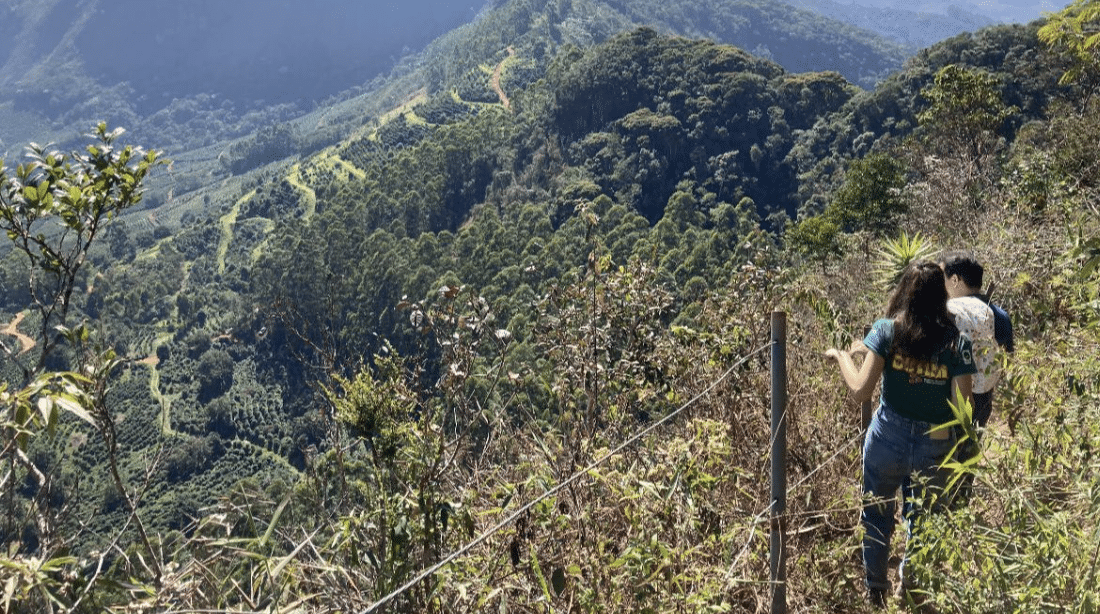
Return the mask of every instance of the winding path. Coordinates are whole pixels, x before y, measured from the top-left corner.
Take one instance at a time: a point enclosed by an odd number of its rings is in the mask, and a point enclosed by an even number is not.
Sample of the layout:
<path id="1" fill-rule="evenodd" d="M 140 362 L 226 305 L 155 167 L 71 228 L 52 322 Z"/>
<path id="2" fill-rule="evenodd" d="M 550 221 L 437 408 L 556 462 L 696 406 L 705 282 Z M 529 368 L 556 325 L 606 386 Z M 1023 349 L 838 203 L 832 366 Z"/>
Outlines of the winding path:
<path id="1" fill-rule="evenodd" d="M 21 344 L 22 348 L 19 354 L 25 353 L 31 349 L 36 345 L 36 341 L 30 337 L 22 333 L 18 330 L 18 326 L 25 317 L 25 312 L 19 312 L 14 318 L 4 329 L 0 330 L 0 333 L 13 336 L 17 338 Z"/>
<path id="2" fill-rule="evenodd" d="M 510 110 L 510 102 L 500 85 L 500 80 L 504 64 L 507 60 L 507 57 L 496 66 L 491 79 L 491 87 L 498 96 L 502 104 L 506 109 Z M 515 55 L 514 47 L 510 46 L 506 48 L 509 58 Z"/>

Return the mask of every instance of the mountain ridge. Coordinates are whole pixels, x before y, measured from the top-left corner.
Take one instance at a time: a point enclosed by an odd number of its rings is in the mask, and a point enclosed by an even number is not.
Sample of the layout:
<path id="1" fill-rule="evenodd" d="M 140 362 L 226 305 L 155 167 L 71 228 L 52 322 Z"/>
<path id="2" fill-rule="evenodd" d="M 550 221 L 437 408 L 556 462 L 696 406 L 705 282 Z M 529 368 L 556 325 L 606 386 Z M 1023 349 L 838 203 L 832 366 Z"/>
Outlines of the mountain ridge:
<path id="1" fill-rule="evenodd" d="M 59 0 L 37 4 L 6 1 L 0 8 L 14 18 L 6 22 L 12 47 L 2 57 L 0 106 L 8 104 L 12 112 L 41 115 L 38 127 L 50 126 L 50 136 L 19 128 L 29 122 L 5 122 L 3 144 L 13 156 L 19 143 L 35 140 L 68 141 L 90 121 L 105 120 L 114 125 L 124 125 L 152 146 L 193 148 L 196 134 L 216 139 L 238 138 L 272 121 L 285 121 L 353 91 L 367 91 L 380 79 L 399 77 L 454 33 L 475 32 L 485 21 L 496 23 L 500 11 L 536 13 L 548 8 L 561 19 L 539 27 L 551 27 L 564 42 L 582 45 L 605 39 L 612 33 L 644 25 L 695 37 L 719 35 L 718 39 L 767 54 L 766 42 L 739 26 L 729 29 L 723 22 L 744 24 L 736 11 L 756 11 L 749 17 L 770 31 L 790 21 L 810 22 L 809 12 L 793 20 L 782 16 L 789 5 L 770 0 L 689 3 L 689 10 L 712 25 L 691 26 L 682 6 L 672 11 L 659 3 L 541 2 L 525 6 L 521 0 L 487 6 L 459 26 L 422 39 L 396 57 L 387 54 L 384 62 L 357 79 L 344 79 L 342 87 L 310 88 L 301 77 L 338 83 L 338 75 L 364 64 L 365 58 L 348 63 L 351 47 L 340 47 L 341 29 L 326 37 L 326 47 L 310 46 L 309 21 L 301 19 L 298 33 L 285 35 L 281 52 L 274 46 L 264 53 L 262 43 L 232 43 L 232 35 L 253 12 L 243 3 L 229 11 L 207 11 L 224 19 L 190 22 L 165 12 L 184 10 L 174 2 L 73 4 Z M 792 71 L 836 69 L 866 88 L 897 68 L 910 51 L 866 32 L 858 33 L 839 22 L 828 22 L 839 34 L 820 39 L 815 50 L 801 52 L 794 40 L 769 51 Z M 848 69 L 834 65 L 829 53 L 886 54 L 865 67 Z M 75 20 L 53 39 L 41 35 L 47 22 L 64 22 L 68 10 Z M 292 16 L 284 11 L 267 16 L 268 22 L 285 29 Z M 350 18 L 338 20 L 336 26 L 352 27 L 366 9 L 357 8 Z M 403 3 L 411 15 L 432 17 L 415 3 Z M 115 33 L 115 24 L 133 22 L 130 36 Z M 448 78 L 445 66 L 426 80 L 441 83 Z M 249 84 L 266 74 L 266 86 L 249 89 Z M 248 59 L 249 49 L 260 50 L 260 64 Z M 221 83 L 237 88 L 237 94 L 228 95 Z M 816 37 L 814 26 L 798 36 Z M 183 83 L 201 84 L 200 88 L 172 86 Z M 866 38 L 871 44 L 855 43 L 857 38 Z M 327 4 L 313 7 L 322 14 Z M 500 34 L 515 30 L 510 24 Z M 152 25 L 146 33 L 140 24 Z M 500 38 L 500 50 L 508 44 Z"/>
<path id="2" fill-rule="evenodd" d="M 792 502 L 800 542 L 816 554 L 791 558 L 805 584 L 791 584 L 800 605 L 856 612 L 859 585 L 851 560 L 859 536 L 845 529 L 862 498 L 851 473 L 859 448 L 837 465 L 838 442 L 857 442 L 858 425 L 819 350 L 880 315 L 884 285 L 866 273 L 879 241 L 899 230 L 952 245 L 973 242 L 1005 282 L 998 293 L 1020 321 L 1019 381 L 1005 402 L 1030 412 L 1033 389 L 1046 399 L 1044 344 L 1083 320 L 1096 332 L 1094 312 L 1069 304 L 1095 287 L 1066 276 L 1077 260 L 1061 236 L 1072 219 L 1083 237 L 1097 227 L 1076 194 L 1094 195 L 1095 116 L 1065 112 L 1075 87 L 1056 84 L 1065 62 L 1038 41 L 1036 24 L 990 27 L 924 48 L 870 90 L 833 71 L 794 72 L 738 46 L 669 32 L 706 2 L 654 6 L 668 30 L 643 26 L 605 2 L 509 2 L 405 57 L 388 73 L 310 110 L 268 108 L 214 138 L 199 131 L 149 186 L 144 203 L 113 220 L 89 252 L 72 319 L 96 323 L 94 341 L 123 357 L 103 392 L 108 437 L 74 419 L 59 421 L 57 437 L 36 436 L 27 461 L 51 469 L 57 490 L 38 497 L 30 479 L 9 500 L 5 540 L 27 544 L 37 535 L 32 511 L 56 512 L 66 555 L 106 558 L 98 610 L 185 595 L 193 609 L 259 608 L 268 586 L 306 611 L 361 610 L 384 592 L 473 538 L 479 528 L 691 397 L 703 400 L 643 449 L 617 458 L 585 488 L 537 509 L 423 593 L 407 593 L 407 609 L 556 608 L 611 612 L 710 606 L 719 612 L 754 608 L 769 589 L 761 558 L 729 560 L 757 537 L 770 497 L 758 476 L 766 474 L 766 365 L 747 354 L 770 347 L 765 314 L 780 309 L 793 313 L 792 463 L 803 489 Z M 981 157 L 973 160 L 955 127 L 974 128 L 928 102 L 960 82 L 1003 121 L 975 131 Z M 176 101 L 122 140 L 233 117 L 212 115 L 215 99 Z M 0 258 L 4 323 L 27 310 L 26 263 Z M 117 491 L 102 459 L 117 459 L 121 481 L 142 495 L 132 514 L 128 487 Z M 53 576 L 60 595 L 81 594 L 83 574 Z M 123 528 L 138 517 L 155 537 L 142 544 Z M 704 400 L 700 390 L 726 371 L 733 378 Z M 62 348 L 49 364 L 65 366 L 85 355 Z M 14 330 L 46 330 L 33 311 Z M 139 561 L 163 561 L 170 575 L 154 574 Z M 797 33 L 808 13 L 797 12 L 788 25 Z M 721 19 L 728 31 L 753 25 Z"/>

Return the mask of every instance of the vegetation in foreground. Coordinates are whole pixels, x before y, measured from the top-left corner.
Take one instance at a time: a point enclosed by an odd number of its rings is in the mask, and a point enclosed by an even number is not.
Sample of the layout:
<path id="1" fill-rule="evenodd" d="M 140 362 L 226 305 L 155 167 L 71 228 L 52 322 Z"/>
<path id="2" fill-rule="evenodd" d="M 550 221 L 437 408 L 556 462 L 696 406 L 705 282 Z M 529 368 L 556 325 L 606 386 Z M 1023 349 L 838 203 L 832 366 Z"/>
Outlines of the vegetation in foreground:
<path id="1" fill-rule="evenodd" d="M 779 308 L 790 315 L 789 604 L 805 611 L 862 611 L 856 534 L 859 416 L 819 353 L 859 331 L 879 313 L 890 273 L 920 246 L 973 247 L 997 281 L 996 297 L 1014 317 L 1019 341 L 976 474 L 976 493 L 968 510 L 942 517 L 920 560 L 941 611 L 1091 611 L 1095 608 L 1097 380 L 1100 239 L 1093 149 L 1100 113 L 1092 93 L 1097 62 L 1087 33 L 1097 21 L 1095 2 L 1074 4 L 1038 32 L 1067 77 L 1049 101 L 1020 81 L 1009 87 L 971 64 L 929 62 L 907 132 L 856 134 L 831 156 L 802 158 L 799 189 L 829 183 L 828 160 L 847 171 L 827 198 L 797 200 L 797 222 L 761 230 L 772 197 L 741 171 L 726 185 L 704 159 L 693 183 L 640 173 L 674 163 L 680 111 L 703 114 L 710 96 L 686 96 L 680 109 L 629 103 L 578 119 L 559 98 L 562 122 L 542 123 L 564 150 L 536 141 L 494 106 L 452 125 L 417 123 L 412 113 L 375 135 L 388 148 L 361 141 L 316 162 L 324 181 L 296 174 L 241 198 L 219 226 L 199 226 L 129 256 L 129 269 L 79 270 L 35 247 L 88 232 L 88 218 L 72 211 L 120 211 L 137 202 L 142 179 L 158 158 L 123 154 L 104 127 L 86 163 L 47 155 L 4 181 L 4 212 L 23 268 L 5 267 L 5 280 L 30 279 L 40 366 L 8 375 L 3 445 L 5 522 L 4 597 L 6 611 L 364 611 L 417 574 L 482 535 L 484 539 L 384 606 L 389 611 L 762 611 L 768 607 L 768 443 L 767 314 Z M 194 478 L 212 479 L 242 456 L 258 467 L 253 479 L 234 483 L 215 506 L 172 518 L 156 518 L 169 491 L 183 503 Z M 640 32 L 600 50 L 633 62 L 678 56 L 684 45 Z M 91 450 L 117 478 L 92 501 L 79 499 L 72 464 Z M 451 182 L 374 185 L 380 175 L 416 161 Z M 160 459 L 137 458 L 133 424 L 158 424 Z M 580 53 L 544 82 L 597 84 Z M 144 276 L 172 288 L 203 287 L 208 294 L 150 289 L 126 305 L 127 276 Z M 870 117 L 875 94 L 843 100 L 828 122 Z M 163 361 L 121 364 L 92 343 L 113 333 L 127 343 L 124 354 Z M 763 64 L 709 90 L 789 78 Z M 127 242 L 95 229 L 83 244 L 90 266 L 103 243 L 127 256 Z M 534 118 L 555 117 L 535 87 L 511 98 Z M 497 523 L 580 470 L 583 476 L 490 533 Z M 200 336 L 199 315 L 233 324 L 226 340 Z M 38 236 L 29 218 L 60 220 L 72 234 Z M 112 532 L 68 531 L 97 515 L 119 520 Z M 215 248 L 204 261 L 179 255 L 208 232 Z M 316 394 L 282 395 L 273 382 L 310 382 Z M 273 419 L 285 404 L 304 408 L 298 428 Z M 712 61 L 752 62 L 733 50 L 702 49 Z M 883 86 L 882 100 L 913 83 L 917 70 Z M 372 204 L 370 194 L 406 195 L 416 188 L 422 198 Z M 619 449 L 620 442 L 675 413 L 637 444 Z M 506 143 L 465 156 L 458 143 Z M 58 310 L 57 296 L 79 297 L 79 312 Z M 957 41 L 927 52 L 946 56 L 969 49 Z M 281 443 L 312 428 L 309 447 Z M 239 296 L 268 297 L 263 315 Z M 99 323 L 94 334 L 72 322 L 77 314 Z M 771 159 L 750 149 L 741 167 Z M 354 308 L 367 296 L 390 308 Z"/>

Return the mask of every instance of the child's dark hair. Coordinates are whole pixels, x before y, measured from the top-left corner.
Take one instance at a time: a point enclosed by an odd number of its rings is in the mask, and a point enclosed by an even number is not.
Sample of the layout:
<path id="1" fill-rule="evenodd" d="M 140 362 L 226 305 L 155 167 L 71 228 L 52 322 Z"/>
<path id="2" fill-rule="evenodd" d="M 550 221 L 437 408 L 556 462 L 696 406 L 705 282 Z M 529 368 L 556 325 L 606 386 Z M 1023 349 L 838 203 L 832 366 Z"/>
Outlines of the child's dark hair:
<path id="1" fill-rule="evenodd" d="M 939 261 L 943 268 L 946 277 L 948 278 L 957 274 L 968 287 L 981 289 L 983 282 L 984 270 L 982 266 L 969 252 L 961 251 L 950 251 L 941 255 Z"/>
<path id="2" fill-rule="evenodd" d="M 946 290 L 944 273 L 938 264 L 930 261 L 917 261 L 909 265 L 904 272 L 889 302 L 886 315 L 895 320 L 894 349 L 914 358 L 929 360 L 960 333 L 947 307 L 948 294 Z"/>

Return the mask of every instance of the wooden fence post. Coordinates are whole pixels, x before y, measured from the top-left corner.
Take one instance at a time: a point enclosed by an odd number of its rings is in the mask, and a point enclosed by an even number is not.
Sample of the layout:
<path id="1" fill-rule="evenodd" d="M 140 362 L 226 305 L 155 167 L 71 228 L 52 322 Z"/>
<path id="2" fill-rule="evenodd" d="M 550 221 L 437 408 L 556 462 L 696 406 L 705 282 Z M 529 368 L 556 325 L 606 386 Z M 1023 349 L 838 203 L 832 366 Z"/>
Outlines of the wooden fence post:
<path id="1" fill-rule="evenodd" d="M 787 443 L 786 439 L 787 381 L 786 358 L 786 313 L 777 311 L 771 314 L 771 436 L 772 440 L 771 459 L 771 486 L 770 577 L 772 592 L 771 614 L 786 614 L 786 559 L 785 544 L 786 520 L 785 516 L 787 488 L 786 469 Z"/>

